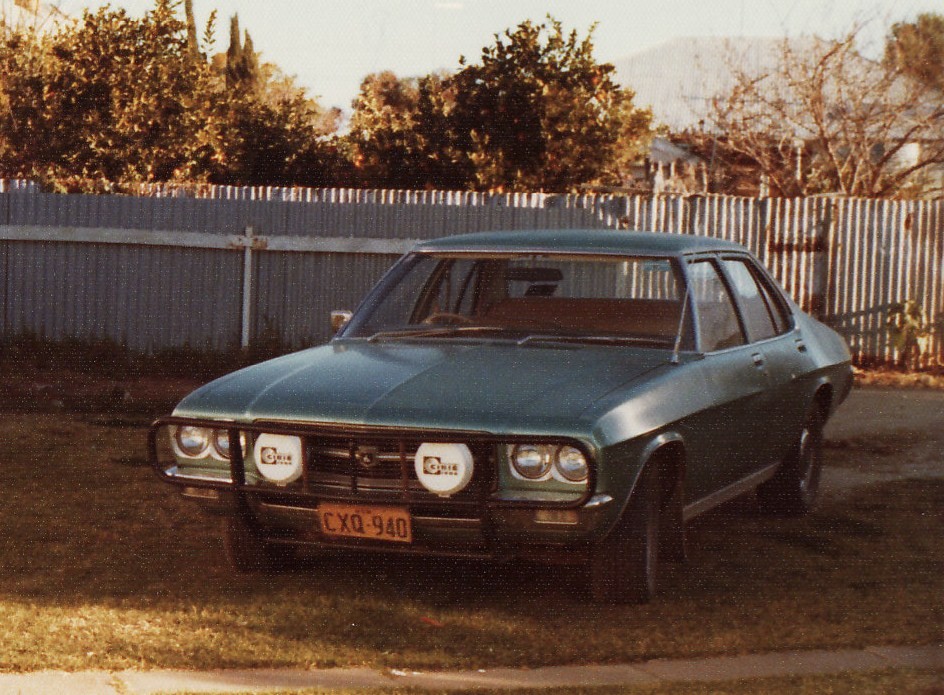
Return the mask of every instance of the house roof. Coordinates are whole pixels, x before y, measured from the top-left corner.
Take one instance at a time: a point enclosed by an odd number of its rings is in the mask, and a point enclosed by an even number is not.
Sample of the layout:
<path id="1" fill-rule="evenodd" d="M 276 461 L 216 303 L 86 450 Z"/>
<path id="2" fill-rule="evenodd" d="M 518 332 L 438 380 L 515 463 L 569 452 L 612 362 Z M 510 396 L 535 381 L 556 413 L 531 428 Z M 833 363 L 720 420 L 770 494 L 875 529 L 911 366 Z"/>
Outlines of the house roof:
<path id="1" fill-rule="evenodd" d="M 683 147 L 677 146 L 664 137 L 658 136 L 652 139 L 649 155 L 649 160 L 656 163 L 665 164 L 673 162 L 684 162 L 695 164 L 703 161 L 702 159 Z"/>

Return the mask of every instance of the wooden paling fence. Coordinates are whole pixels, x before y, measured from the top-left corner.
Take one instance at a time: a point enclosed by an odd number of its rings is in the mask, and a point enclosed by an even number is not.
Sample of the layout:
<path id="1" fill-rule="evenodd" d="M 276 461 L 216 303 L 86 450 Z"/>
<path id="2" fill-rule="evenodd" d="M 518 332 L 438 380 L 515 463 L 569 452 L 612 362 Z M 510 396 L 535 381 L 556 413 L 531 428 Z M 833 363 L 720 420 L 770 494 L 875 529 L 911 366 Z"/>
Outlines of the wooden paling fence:
<path id="1" fill-rule="evenodd" d="M 327 312 L 333 308 L 351 308 L 392 262 L 416 240 L 481 230 L 584 228 L 635 229 L 704 235 L 733 240 L 752 249 L 799 304 L 843 332 L 860 362 L 896 360 L 886 324 L 896 304 L 913 299 L 924 310 L 931 333 L 922 361 L 927 364 L 944 360 L 944 201 L 904 201 L 827 198 L 787 199 L 769 198 L 524 194 L 429 191 L 218 187 L 206 185 L 142 187 L 138 195 L 60 195 L 43 193 L 29 183 L 0 181 L 0 307 L 0 339 L 28 333 L 49 338 L 111 339 L 143 352 L 184 345 L 212 349 L 252 344 L 263 336 L 296 348 L 328 339 Z"/>

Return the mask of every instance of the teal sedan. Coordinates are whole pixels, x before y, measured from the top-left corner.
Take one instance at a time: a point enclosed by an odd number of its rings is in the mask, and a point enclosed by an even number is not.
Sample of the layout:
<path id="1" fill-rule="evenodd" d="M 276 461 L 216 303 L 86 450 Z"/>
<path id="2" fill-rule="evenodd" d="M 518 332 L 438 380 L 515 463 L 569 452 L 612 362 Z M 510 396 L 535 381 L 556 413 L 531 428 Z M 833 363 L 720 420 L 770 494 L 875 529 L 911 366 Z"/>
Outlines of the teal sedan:
<path id="1" fill-rule="evenodd" d="M 355 312 L 333 312 L 336 336 L 327 344 L 242 369 L 201 387 L 151 427 L 150 460 L 160 477 L 222 520 L 230 563 L 239 571 L 266 570 L 308 547 L 498 559 L 523 558 L 578 564 L 585 570 L 588 593 L 599 602 L 646 602 L 656 593 L 659 562 L 686 559 L 685 523 L 700 513 L 753 490 L 765 510 L 798 515 L 813 507 L 819 485 L 822 426 L 850 391 L 852 376 L 849 349 L 834 331 L 802 312 L 747 250 L 733 243 L 694 236 L 596 230 L 496 232 L 454 236 L 419 244 L 394 265 Z"/>

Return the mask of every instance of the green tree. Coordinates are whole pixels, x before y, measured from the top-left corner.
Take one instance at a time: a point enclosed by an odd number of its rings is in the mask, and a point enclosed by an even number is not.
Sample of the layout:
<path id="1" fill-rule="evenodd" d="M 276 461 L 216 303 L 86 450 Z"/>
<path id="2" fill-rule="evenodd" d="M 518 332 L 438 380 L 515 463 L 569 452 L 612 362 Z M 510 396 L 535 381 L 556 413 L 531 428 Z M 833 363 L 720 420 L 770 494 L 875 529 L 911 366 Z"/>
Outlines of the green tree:
<path id="1" fill-rule="evenodd" d="M 593 59 L 592 28 L 582 40 L 575 30 L 565 35 L 561 23 L 549 17 L 546 23 L 537 24 L 527 21 L 497 37 L 494 44 L 483 49 L 480 63 L 468 65 L 461 59 L 462 68 L 448 84 L 456 102 L 448 115 L 452 131 L 459 137 L 460 148 L 466 153 L 473 172 L 472 187 L 483 189 L 566 191 L 587 182 L 620 180 L 620 165 L 640 150 L 650 137 L 651 113 L 633 107 L 633 91 L 621 88 L 613 79 L 613 66 Z"/>
<path id="2" fill-rule="evenodd" d="M 433 74 L 420 78 L 399 78 L 391 71 L 367 75 L 362 82 L 358 96 L 353 103 L 354 108 L 347 140 L 358 181 L 365 186 L 387 188 L 463 188 L 469 178 L 460 172 L 461 160 L 450 146 L 452 139 L 446 117 L 448 96 L 444 92 L 445 75 Z"/>
<path id="3" fill-rule="evenodd" d="M 271 63 L 260 63 L 248 31 L 244 31 L 241 40 L 238 16 L 231 18 L 229 49 L 211 62 L 212 71 L 225 86 L 214 95 L 215 155 L 208 177 L 212 183 L 239 185 L 303 185 L 324 186 L 348 180 L 342 154 L 331 137 L 341 122 L 341 114 L 335 109 L 325 110 L 290 76 Z"/>
<path id="4" fill-rule="evenodd" d="M 31 176 L 58 181 L 63 188 L 95 188 L 101 182 L 161 181 L 190 178 L 199 170 L 205 144 L 199 101 L 208 74 L 190 61 L 184 24 L 174 16 L 174 6 L 167 0 L 161 0 L 141 19 L 130 18 L 125 11 L 106 8 L 84 15 L 79 25 L 66 27 L 48 37 L 26 32 L 13 33 L 0 40 L 0 167 L 6 175 Z"/>
<path id="5" fill-rule="evenodd" d="M 884 62 L 940 91 L 944 92 L 944 15 L 932 13 L 925 13 L 918 16 L 915 22 L 894 23 L 886 40 Z"/>
<path id="6" fill-rule="evenodd" d="M 468 64 L 461 58 L 459 72 L 453 75 L 435 74 L 420 78 L 401 79 L 389 72 L 369 75 L 360 86 L 348 140 L 359 182 L 367 186 L 423 188 L 566 191 L 591 182 L 620 183 L 628 163 L 640 155 L 650 136 L 651 112 L 632 107 L 633 94 L 612 81 L 613 66 L 594 61 L 591 34 L 581 40 L 574 31 L 565 36 L 560 23 L 550 18 L 546 24 L 524 23 L 496 38 L 496 44 L 483 49 L 481 64 Z"/>
<path id="7" fill-rule="evenodd" d="M 251 38 L 247 30 L 241 37 L 238 15 L 232 15 L 230 29 L 230 42 L 226 55 L 225 74 L 227 86 L 232 90 L 247 91 L 251 92 L 258 88 L 260 80 L 258 58 Z"/>
<path id="8" fill-rule="evenodd" d="M 253 94 L 227 95 L 217 102 L 215 122 L 218 126 L 213 163 L 208 174 L 208 180 L 213 183 L 239 185 L 292 185 L 329 186 L 341 181 L 346 168 L 336 145 L 319 127 L 325 116 L 313 103 L 302 95 L 269 103 Z"/>
<path id="9" fill-rule="evenodd" d="M 260 66 L 250 40 L 238 41 L 239 84 L 229 88 L 226 61 L 208 63 L 199 47 L 194 53 L 192 16 L 187 12 L 185 22 L 178 18 L 179 1 L 157 0 L 155 8 L 140 19 L 132 18 L 123 10 L 101 9 L 48 35 L 13 30 L 0 36 L 0 175 L 37 178 L 60 190 L 108 190 L 141 182 L 204 181 L 238 184 L 298 184 L 329 185 L 345 171 L 340 150 L 330 136 L 337 128 L 338 114 L 324 111 L 275 66 Z M 213 14 L 204 33 L 204 52 L 212 46 Z"/>

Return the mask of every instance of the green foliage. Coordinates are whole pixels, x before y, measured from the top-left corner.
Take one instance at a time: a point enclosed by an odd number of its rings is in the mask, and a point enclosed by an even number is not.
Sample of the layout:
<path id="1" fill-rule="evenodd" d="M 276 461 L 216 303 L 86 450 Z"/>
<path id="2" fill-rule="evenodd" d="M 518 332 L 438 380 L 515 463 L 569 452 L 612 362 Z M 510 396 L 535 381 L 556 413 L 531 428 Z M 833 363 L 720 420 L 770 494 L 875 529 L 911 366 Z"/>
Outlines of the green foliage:
<path id="1" fill-rule="evenodd" d="M 363 180 L 371 182 L 374 186 L 386 188 L 408 188 L 416 186 L 414 176 L 415 168 L 414 156 L 419 147 L 415 134 L 418 97 L 417 81 L 413 79 L 399 79 L 390 71 L 365 76 L 358 96 L 353 103 L 354 111 L 350 125 L 349 138 L 355 149 L 355 164 Z"/>
<path id="2" fill-rule="evenodd" d="M 560 22 L 548 17 L 547 23 L 537 24 L 527 21 L 497 37 L 495 44 L 483 49 L 480 64 L 466 65 L 450 83 L 457 103 L 450 114 L 453 130 L 461 135 L 460 145 L 474 165 L 474 187 L 488 189 L 567 190 L 580 184 L 603 179 L 619 180 L 619 164 L 648 138 L 652 114 L 632 108 L 633 92 L 620 88 L 613 80 L 613 65 L 597 63 L 593 56 L 592 30 L 581 40 L 575 30 L 565 35 Z"/>
<path id="3" fill-rule="evenodd" d="M 220 97 L 214 108 L 214 159 L 209 167 L 208 178 L 212 183 L 242 185 L 330 185 L 333 172 L 340 168 L 336 154 L 322 142 L 318 127 L 319 111 L 301 95 L 268 103 L 252 93 L 239 92 Z"/>
<path id="4" fill-rule="evenodd" d="M 186 22 L 177 17 L 178 2 L 157 0 L 154 9 L 139 19 L 107 6 L 47 35 L 15 30 L 0 36 L 0 175 L 43 180 L 51 189 L 65 191 L 105 191 L 140 182 L 203 181 L 238 184 L 322 184 L 341 170 L 336 149 L 327 140 L 327 132 L 337 125 L 281 73 L 260 68 L 248 34 L 232 71 L 228 63 L 220 70 L 193 49 L 195 31 L 190 16 Z M 205 50 L 212 45 L 214 14 L 204 32 Z M 230 75 L 238 75 L 239 87 L 227 89 Z M 273 74 L 279 78 L 275 86 L 266 82 Z"/>
<path id="5" fill-rule="evenodd" d="M 568 191 L 590 182 L 619 183 L 628 162 L 637 156 L 650 135 L 651 113 L 633 108 L 631 92 L 620 88 L 612 79 L 613 67 L 593 60 L 592 30 L 583 39 L 551 18 L 544 24 L 523 23 L 483 49 L 480 63 L 461 63 L 455 75 L 433 74 L 417 79 L 400 79 L 389 72 L 365 77 L 346 138 L 335 137 L 341 114 L 323 109 L 277 67 L 261 63 L 249 36 L 232 17 L 228 52 L 207 58 L 213 45 L 215 14 L 211 15 L 199 45 L 191 1 L 185 2 L 181 19 L 179 0 L 155 0 L 155 7 L 140 19 L 106 6 L 48 34 L 11 30 L 0 36 L 0 176 L 34 178 L 59 191 L 112 191 L 144 182 L 207 182 L 238 185 L 358 185 L 375 187 Z"/>
<path id="6" fill-rule="evenodd" d="M 931 327 L 926 314 L 921 305 L 916 300 L 908 300 L 891 306 L 887 323 L 888 333 L 892 344 L 898 353 L 898 366 L 903 369 L 914 368 L 919 365 L 922 355 L 926 352 L 931 334 Z"/>
<path id="7" fill-rule="evenodd" d="M 5 175 L 38 176 L 66 189 L 102 181 L 158 181 L 193 178 L 200 156 L 202 119 L 194 107 L 205 81 L 205 74 L 190 65 L 184 24 L 175 18 L 171 3 L 162 0 L 141 20 L 132 18 L 123 10 L 101 9 L 94 13 L 86 12 L 81 23 L 63 29 L 48 38 L 21 32 L 8 35 L 0 44 L 2 104 L 0 111 L 0 163 Z"/>
<path id="8" fill-rule="evenodd" d="M 227 87 L 232 91 L 254 91 L 258 88 L 260 79 L 258 58 L 248 31 L 244 33 L 244 38 L 241 39 L 238 15 L 232 15 L 230 27 L 230 41 L 226 56 L 225 76 Z"/>
<path id="9" fill-rule="evenodd" d="M 885 48 L 885 62 L 894 66 L 909 75 L 940 91 L 944 91 L 944 15 L 935 13 L 925 13 L 918 16 L 915 22 L 903 22 L 894 24 L 887 38 Z"/>
<path id="10" fill-rule="evenodd" d="M 464 188 L 469 177 L 458 150 L 446 114 L 452 105 L 450 95 L 446 92 L 447 76 L 434 73 L 421 78 L 398 78 L 390 71 L 367 75 L 362 82 L 360 92 L 354 103 L 354 111 L 347 140 L 350 144 L 352 161 L 360 184 L 371 187 L 412 189 L 430 187 L 445 189 Z"/>
<path id="11" fill-rule="evenodd" d="M 460 58 L 461 70 L 451 77 L 433 74 L 421 79 L 400 79 L 388 72 L 367 76 L 355 102 L 349 139 L 354 153 L 354 164 L 363 183 L 381 186 L 567 191 L 588 182 L 620 182 L 627 163 L 638 155 L 650 136 L 651 112 L 633 108 L 633 94 L 612 81 L 613 65 L 597 63 L 593 57 L 592 31 L 581 40 L 575 31 L 565 35 L 560 23 L 550 18 L 546 24 L 526 22 L 496 38 L 496 43 L 483 49 L 480 63 L 470 65 Z"/>

